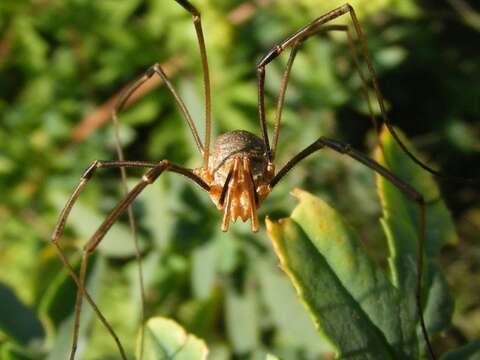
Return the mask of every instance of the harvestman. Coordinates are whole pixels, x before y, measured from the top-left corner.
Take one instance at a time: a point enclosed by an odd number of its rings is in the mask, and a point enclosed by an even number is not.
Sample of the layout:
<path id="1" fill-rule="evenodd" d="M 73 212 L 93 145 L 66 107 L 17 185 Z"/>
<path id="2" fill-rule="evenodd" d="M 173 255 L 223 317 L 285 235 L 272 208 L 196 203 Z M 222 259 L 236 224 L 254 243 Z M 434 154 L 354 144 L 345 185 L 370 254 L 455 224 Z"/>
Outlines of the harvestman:
<path id="1" fill-rule="evenodd" d="M 421 328 L 430 356 L 435 359 L 422 313 L 421 296 L 421 282 L 423 270 L 423 251 L 425 220 L 425 202 L 423 196 L 412 187 L 375 161 L 342 142 L 322 137 L 301 151 L 276 172 L 274 164 L 285 95 L 292 66 L 298 50 L 303 41 L 314 35 L 331 31 L 346 32 L 352 57 L 362 82 L 362 91 L 368 103 L 373 124 L 378 134 L 379 127 L 373 113 L 368 94 L 368 84 L 360 68 L 352 36 L 347 25 L 324 25 L 345 14 L 349 14 L 364 57 L 380 109 L 382 122 L 389 130 L 397 142 L 413 161 L 428 171 L 438 176 L 444 176 L 424 164 L 408 151 L 389 122 L 375 72 L 368 51 L 363 31 L 357 19 L 354 9 L 348 3 L 340 6 L 309 23 L 275 46 L 257 64 L 258 86 L 258 103 L 261 138 L 247 131 L 235 130 L 221 135 L 216 139 L 213 152 L 210 152 L 211 132 L 211 102 L 209 70 L 200 14 L 188 0 L 174 0 L 192 15 L 199 46 L 204 78 L 205 104 L 205 139 L 202 143 L 189 111 L 158 62 L 152 66 L 123 93 L 113 111 L 117 142 L 118 138 L 117 115 L 134 92 L 152 76 L 158 75 L 172 94 L 191 131 L 197 147 L 203 158 L 202 166 L 195 169 L 188 169 L 174 164 L 167 160 L 162 160 L 157 163 L 125 160 L 121 147 L 117 145 L 118 161 L 95 161 L 88 167 L 60 215 L 53 237 L 53 242 L 63 263 L 78 286 L 75 310 L 73 338 L 70 359 L 74 360 L 78 339 L 81 304 L 84 296 L 117 344 L 122 359 L 128 359 L 119 339 L 86 290 L 85 281 L 88 259 L 121 214 L 128 209 L 129 219 L 136 241 L 134 220 L 130 205 L 146 187 L 156 181 L 163 172 L 168 171 L 183 175 L 193 181 L 209 194 L 212 201 L 223 214 L 221 229 L 227 231 L 230 223 L 239 217 L 244 221 L 250 219 L 252 231 L 257 233 L 259 225 L 256 211 L 278 182 L 300 161 L 319 150 L 326 148 L 347 155 L 368 167 L 389 181 L 413 201 L 417 203 L 419 208 L 417 278 L 416 283 L 416 299 Z M 60 245 L 60 240 L 69 214 L 81 192 L 98 168 L 120 168 L 126 192 L 126 196 L 111 212 L 83 248 L 79 275 L 77 275 L 68 261 Z M 292 49 L 282 80 L 277 105 L 272 145 L 270 145 L 265 118 L 264 95 L 265 72 L 266 66 L 286 49 Z M 133 189 L 127 190 L 125 168 L 142 168 L 149 169 Z M 140 282 L 143 297 L 143 283 L 140 264 Z"/>

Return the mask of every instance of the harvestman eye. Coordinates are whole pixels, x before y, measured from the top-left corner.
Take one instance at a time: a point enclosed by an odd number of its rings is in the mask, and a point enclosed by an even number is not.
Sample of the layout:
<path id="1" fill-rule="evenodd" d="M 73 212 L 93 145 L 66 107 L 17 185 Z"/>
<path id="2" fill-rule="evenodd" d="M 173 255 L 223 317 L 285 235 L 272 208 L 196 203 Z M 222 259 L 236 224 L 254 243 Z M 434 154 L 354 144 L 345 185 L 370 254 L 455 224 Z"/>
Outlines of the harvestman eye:
<path id="1" fill-rule="evenodd" d="M 375 71 L 370 58 L 362 29 L 353 9 L 349 4 L 342 5 L 317 18 L 269 50 L 257 65 L 258 83 L 258 104 L 261 138 L 245 130 L 235 130 L 218 136 L 211 152 L 211 103 L 209 70 L 200 14 L 188 0 L 174 0 L 192 15 L 200 52 L 205 90 L 205 138 L 202 142 L 190 113 L 179 94 L 162 68 L 158 63 L 153 65 L 122 94 L 113 111 L 113 118 L 116 129 L 118 161 L 95 161 L 87 168 L 60 215 L 58 222 L 53 234 L 53 242 L 63 263 L 78 286 L 75 310 L 73 338 L 70 359 L 74 360 L 77 347 L 82 299 L 86 299 L 115 341 L 122 359 L 127 359 L 124 349 L 114 330 L 85 289 L 85 279 L 89 257 L 121 214 L 127 209 L 131 226 L 135 230 L 135 223 L 130 206 L 146 187 L 156 181 L 165 171 L 179 174 L 192 181 L 209 194 L 212 201 L 223 214 L 221 225 L 222 231 L 227 231 L 230 223 L 239 217 L 244 221 L 250 220 L 252 232 L 257 232 L 259 228 L 257 210 L 278 182 L 300 161 L 319 150 L 326 148 L 348 156 L 368 167 L 393 184 L 419 206 L 418 237 L 418 258 L 416 284 L 416 296 L 418 315 L 422 331 L 430 356 L 435 359 L 422 313 L 421 288 L 425 223 L 425 203 L 422 195 L 411 186 L 370 158 L 339 141 L 321 137 L 301 151 L 276 172 L 274 163 L 280 132 L 281 117 L 290 74 L 296 55 L 304 41 L 318 34 L 336 31 L 345 33 L 348 39 L 351 55 L 363 84 L 362 89 L 370 110 L 373 126 L 378 133 L 382 125 L 386 126 L 401 147 L 415 163 L 437 176 L 456 181 L 479 182 L 475 179 L 464 179 L 446 176 L 418 160 L 403 144 L 388 119 Z M 176 165 L 167 160 L 152 162 L 126 160 L 118 140 L 117 116 L 133 93 L 152 76 L 160 76 L 173 97 L 188 125 L 203 161 L 200 167 L 191 169 Z M 143 168 L 148 170 L 134 187 L 127 191 L 125 196 L 106 218 L 84 247 L 79 274 L 75 273 L 62 250 L 60 242 L 69 214 L 83 189 L 99 168 L 120 168 L 124 185 L 126 179 L 125 168 Z M 267 130 L 264 101 L 264 91 L 266 66 L 287 49 L 291 53 L 282 79 L 276 111 L 273 135 L 270 140 Z M 373 112 L 368 92 L 367 80 L 360 67 L 355 45 L 353 33 L 359 43 L 363 56 L 368 66 L 368 74 L 373 84 L 375 96 L 381 111 L 381 123 L 378 122 Z M 350 17 L 353 32 L 348 25 L 326 25 L 331 21 L 343 16 Z M 143 301 L 143 280 L 140 266 L 140 280 Z M 142 306 L 142 320 L 145 312 Z"/>

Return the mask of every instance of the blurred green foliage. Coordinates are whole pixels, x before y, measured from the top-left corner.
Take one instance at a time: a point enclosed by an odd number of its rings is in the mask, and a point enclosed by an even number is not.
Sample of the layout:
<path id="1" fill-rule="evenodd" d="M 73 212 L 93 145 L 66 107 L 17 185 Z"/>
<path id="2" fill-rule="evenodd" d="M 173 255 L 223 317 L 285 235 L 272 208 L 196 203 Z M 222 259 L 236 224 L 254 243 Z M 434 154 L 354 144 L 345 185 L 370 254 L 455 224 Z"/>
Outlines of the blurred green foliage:
<path id="1" fill-rule="evenodd" d="M 48 241 L 60 210 L 87 166 L 95 159 L 115 159 L 113 128 L 108 123 L 80 142 L 73 139 L 74 130 L 79 123 L 153 63 L 181 59 L 173 79 L 202 132 L 203 102 L 200 61 L 191 17 L 173 1 L 142 0 L 1 0 L 0 13 L 0 313 L 16 311 L 22 319 L 15 332 L 0 330 L 0 355 L 13 359 L 64 359 L 70 345 L 75 288 Z M 159 315 L 173 318 L 209 344 L 211 358 L 264 358 L 269 351 L 285 359 L 314 359 L 331 350 L 320 341 L 284 275 L 280 273 L 265 232 L 253 235 L 248 224 L 236 224 L 226 235 L 219 231 L 220 214 L 196 186 L 167 174 L 141 196 L 134 206 L 141 237 L 147 295 L 147 316 Z M 392 121 L 407 133 L 428 161 L 454 175 L 480 177 L 480 106 L 480 82 L 478 8 L 458 8 L 458 2 L 378 0 L 368 2 L 352 1 L 363 25 Z M 307 22 L 342 3 L 336 0 L 266 1 L 242 21 L 235 17 L 244 1 L 222 0 L 194 1 L 202 13 L 212 77 L 214 134 L 239 128 L 258 133 L 255 63 L 270 47 Z M 288 90 L 279 147 L 279 166 L 320 135 L 341 139 L 370 154 L 375 140 L 344 35 L 337 34 L 306 41 L 296 60 Z M 259 213 L 278 217 L 289 213 L 295 201 L 285 194 L 295 186 L 305 188 L 333 204 L 355 227 L 373 256 L 385 261 L 385 240 L 378 222 L 380 211 L 373 174 L 361 165 L 327 151 L 304 162 L 276 188 Z M 442 253 L 440 260 L 456 301 L 453 326 L 433 342 L 439 353 L 480 336 L 479 267 L 480 192 L 473 186 L 445 182 L 439 185 L 457 223 L 460 241 Z M 131 355 L 134 351 L 136 334 L 139 328 L 140 304 L 136 264 L 126 218 L 105 239 L 92 263 L 88 287 Z M 121 133 L 128 159 L 156 161 L 165 158 L 188 167 L 198 167 L 202 161 L 170 94 L 162 87 L 146 96 L 121 117 Z M 77 204 L 62 242 L 74 263 L 79 249 L 122 196 L 118 171 L 100 170 Z M 84 359 L 118 359 L 114 343 L 86 305 L 82 311 L 81 354 Z M 267 114 L 272 122 L 276 97 L 286 60 L 285 55 L 267 68 Z M 133 185 L 142 173 L 129 172 Z M 242 7 L 239 14 L 248 15 L 250 8 Z M 338 23 L 349 22 L 345 16 Z"/>
<path id="2" fill-rule="evenodd" d="M 207 359 L 208 349 L 205 343 L 200 339 L 187 333 L 177 324 L 171 320 L 163 318 L 158 317 L 147 320 L 146 328 L 146 340 L 144 358 L 152 360 L 167 358 L 182 360 Z"/>

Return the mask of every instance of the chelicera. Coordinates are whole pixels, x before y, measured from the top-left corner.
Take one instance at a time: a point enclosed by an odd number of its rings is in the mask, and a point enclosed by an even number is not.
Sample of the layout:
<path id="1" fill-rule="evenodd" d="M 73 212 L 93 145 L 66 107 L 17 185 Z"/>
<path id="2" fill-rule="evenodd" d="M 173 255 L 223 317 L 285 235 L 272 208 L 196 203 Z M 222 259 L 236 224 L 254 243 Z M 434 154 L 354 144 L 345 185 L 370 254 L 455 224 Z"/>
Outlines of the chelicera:
<path id="1" fill-rule="evenodd" d="M 205 95 L 205 138 L 202 142 L 190 113 L 180 96 L 159 64 L 154 64 L 121 95 L 113 111 L 113 120 L 116 127 L 118 161 L 94 161 L 85 172 L 61 213 L 53 235 L 53 242 L 63 263 L 68 269 L 78 288 L 75 310 L 74 331 L 70 359 L 74 359 L 77 346 L 82 298 L 87 300 L 116 342 L 122 359 L 127 359 L 124 349 L 115 332 L 85 289 L 85 281 L 88 259 L 109 230 L 123 212 L 127 210 L 133 231 L 135 224 L 130 206 L 148 185 L 152 184 L 166 171 L 180 174 L 193 181 L 206 191 L 215 205 L 223 214 L 221 229 L 227 231 L 230 223 L 239 217 L 244 221 L 250 220 L 252 232 L 257 232 L 259 228 L 257 210 L 279 181 L 300 161 L 319 150 L 326 148 L 346 155 L 363 164 L 388 180 L 419 206 L 418 233 L 418 254 L 416 298 L 421 328 L 431 357 L 435 358 L 423 318 L 420 292 L 423 267 L 423 249 L 425 221 L 425 203 L 421 194 L 383 166 L 344 143 L 331 139 L 321 137 L 301 151 L 276 172 L 275 159 L 285 95 L 291 70 L 297 53 L 304 41 L 318 34 L 334 31 L 343 32 L 347 35 L 353 60 L 363 84 L 362 90 L 371 111 L 367 80 L 360 68 L 352 33 L 356 35 L 364 58 L 368 66 L 368 72 L 381 113 L 381 124 L 377 123 L 374 113 L 370 111 L 373 125 L 378 132 L 381 125 L 386 126 L 401 147 L 417 164 L 437 176 L 442 175 L 423 163 L 408 151 L 389 122 L 375 72 L 371 62 L 363 32 L 352 7 L 347 3 L 317 18 L 271 48 L 257 65 L 258 85 L 258 104 L 261 138 L 245 130 L 235 130 L 218 136 L 211 152 L 211 115 L 210 76 L 200 14 L 189 0 L 174 0 L 192 15 L 199 46 L 202 65 Z M 173 96 L 190 129 L 203 161 L 202 165 L 194 169 L 189 169 L 164 160 L 158 162 L 126 161 L 118 140 L 118 115 L 132 94 L 151 77 L 156 75 L 160 77 Z M 78 276 L 68 261 L 59 243 L 70 212 L 83 189 L 99 168 L 120 168 L 125 183 L 125 168 L 143 168 L 148 170 L 134 187 L 126 192 L 125 196 L 111 212 L 83 248 L 80 270 Z M 282 80 L 277 105 L 273 135 L 270 139 L 267 131 L 264 100 L 266 66 L 288 48 L 290 55 Z M 353 30 L 348 25 L 326 24 L 349 13 Z M 140 280 L 143 295 L 143 282 L 140 269 Z"/>
<path id="2" fill-rule="evenodd" d="M 239 217 L 244 221 L 251 220 L 251 228 L 253 232 L 258 232 L 259 224 L 256 210 L 271 191 L 271 181 L 274 175 L 274 165 L 266 158 L 266 149 L 263 142 L 260 138 L 249 132 L 241 130 L 236 130 L 219 136 L 216 140 L 213 152 L 209 160 L 208 169 L 202 168 L 195 169 L 194 173 L 209 185 L 209 195 L 218 209 L 223 210 L 222 231 L 227 231 L 231 220 L 235 221 Z"/>

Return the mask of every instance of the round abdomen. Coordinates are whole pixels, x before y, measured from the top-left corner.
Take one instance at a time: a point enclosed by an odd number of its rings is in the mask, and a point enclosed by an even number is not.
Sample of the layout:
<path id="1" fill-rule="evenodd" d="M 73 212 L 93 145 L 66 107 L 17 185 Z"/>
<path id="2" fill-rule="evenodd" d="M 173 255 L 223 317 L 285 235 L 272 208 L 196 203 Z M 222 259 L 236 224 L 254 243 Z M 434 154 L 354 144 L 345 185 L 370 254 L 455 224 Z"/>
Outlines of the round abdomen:
<path id="1" fill-rule="evenodd" d="M 226 178 L 231 165 L 230 162 L 235 156 L 245 157 L 249 157 L 251 165 L 251 169 L 252 175 L 255 181 L 264 179 L 267 167 L 267 160 L 265 152 L 265 147 L 262 139 L 247 131 L 241 130 L 230 131 L 217 137 L 212 155 L 210 158 L 210 171 L 214 174 L 215 180 L 219 181 Z"/>

